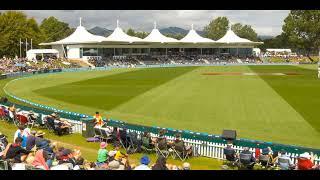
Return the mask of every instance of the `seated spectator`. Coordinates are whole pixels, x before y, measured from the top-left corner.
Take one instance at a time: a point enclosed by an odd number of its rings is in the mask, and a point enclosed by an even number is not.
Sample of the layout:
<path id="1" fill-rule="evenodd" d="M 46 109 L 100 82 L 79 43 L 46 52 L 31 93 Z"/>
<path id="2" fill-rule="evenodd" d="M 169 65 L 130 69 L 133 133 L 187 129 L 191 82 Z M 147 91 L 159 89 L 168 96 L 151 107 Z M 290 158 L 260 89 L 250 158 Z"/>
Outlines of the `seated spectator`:
<path id="1" fill-rule="evenodd" d="M 153 145 L 150 133 L 146 132 L 145 131 L 142 137 L 142 147 L 149 149 L 153 148 L 154 145 Z"/>
<path id="2" fill-rule="evenodd" d="M 257 160 L 253 157 L 253 153 L 249 151 L 249 148 L 247 147 L 246 146 L 242 152 L 241 152 L 239 156 L 240 162 L 244 165 L 249 169 L 252 169 L 254 165 L 254 162 Z"/>
<path id="3" fill-rule="evenodd" d="M 10 145 L 5 155 L 5 159 L 13 159 L 14 163 L 20 163 L 24 161 L 29 153 L 30 152 L 21 147 L 22 141 L 23 141 L 22 138 L 18 137 L 17 137 L 14 144 Z"/>
<path id="4" fill-rule="evenodd" d="M 224 148 L 224 153 L 225 159 L 227 159 L 229 161 L 236 161 L 237 157 L 236 159 L 236 151 L 232 148 L 232 144 L 227 144 L 227 146 L 228 147 Z"/>
<path id="5" fill-rule="evenodd" d="M 50 146 L 50 140 L 45 139 L 44 137 L 45 133 L 42 131 L 38 131 L 35 136 L 36 137 L 35 142 L 35 143 L 37 150 L 39 149 L 43 149 L 48 152 L 50 153 L 54 153 L 53 152 Z"/>
<path id="6" fill-rule="evenodd" d="M 56 129 L 54 129 L 56 133 L 60 136 L 65 135 L 63 134 L 68 134 L 72 131 L 71 130 L 72 125 L 68 122 L 59 118 L 57 118 L 54 120 L 55 128 Z M 54 118 L 58 116 L 55 115 L 55 113 L 51 115 L 54 117 Z"/>
<path id="7" fill-rule="evenodd" d="M 132 168 L 129 162 L 129 161 L 128 157 L 125 157 L 121 159 L 120 165 L 123 165 L 124 166 L 124 170 L 132 170 Z"/>
<path id="8" fill-rule="evenodd" d="M 101 142 L 100 144 L 100 148 L 98 152 L 97 162 L 98 166 L 103 164 L 107 162 L 108 156 L 108 152 L 106 148 L 107 147 L 107 143 L 105 142 Z"/>
<path id="9" fill-rule="evenodd" d="M 124 165 L 121 165 L 119 161 L 114 160 L 112 161 L 108 164 L 109 171 L 110 170 L 124 170 Z"/>
<path id="10" fill-rule="evenodd" d="M 266 166 L 272 164 L 273 162 L 272 149 L 269 147 L 262 149 L 262 153 L 259 157 L 259 162 L 260 162 L 262 166 Z"/>
<path id="11" fill-rule="evenodd" d="M 19 125 L 18 127 L 18 131 L 17 129 L 14 135 L 14 139 L 13 142 L 15 142 L 15 140 L 17 137 L 21 137 L 23 139 L 22 143 L 22 147 L 25 148 L 26 148 L 26 143 L 29 132 L 28 133 L 29 129 L 25 128 L 25 126 L 23 125 Z"/>
<path id="12" fill-rule="evenodd" d="M 114 150 L 116 152 L 114 158 L 114 159 L 120 161 L 118 160 L 122 160 L 120 159 L 127 156 L 127 154 L 120 151 L 120 147 L 118 146 L 116 146 Z"/>
<path id="13" fill-rule="evenodd" d="M 49 167 L 47 163 L 46 163 L 48 159 L 48 154 L 43 150 L 41 149 L 37 151 L 35 155 L 34 160 L 32 164 L 35 168 L 37 168 L 45 170 L 49 170 Z"/>
<path id="14" fill-rule="evenodd" d="M 159 156 L 154 166 L 152 166 L 152 170 L 168 170 L 168 168 L 166 166 L 166 158 L 162 156 Z"/>
<path id="15" fill-rule="evenodd" d="M 74 155 L 72 151 L 73 150 L 68 149 L 64 149 L 62 152 L 62 153 L 59 159 L 60 159 L 58 163 L 59 165 L 63 164 L 67 164 L 69 167 L 69 169 L 73 169 L 73 168 L 76 164 L 76 158 L 75 160 Z"/>
<path id="16" fill-rule="evenodd" d="M 150 162 L 149 158 L 147 157 L 149 156 L 143 156 L 140 161 L 141 164 L 139 166 L 135 167 L 134 171 L 135 170 L 151 170 L 148 166 L 148 165 Z"/>
<path id="17" fill-rule="evenodd" d="M 184 162 L 186 163 L 183 163 L 183 170 L 191 170 L 190 165 L 188 162 Z"/>
<path id="18" fill-rule="evenodd" d="M 30 151 L 34 148 L 36 143 L 35 144 L 36 136 L 35 138 L 36 132 L 37 131 L 31 131 L 31 134 L 27 137 L 26 146 L 26 150 Z"/>
<path id="19" fill-rule="evenodd" d="M 0 132 L 0 152 L 4 150 L 8 144 L 7 136 L 6 136 Z"/>
<path id="20" fill-rule="evenodd" d="M 95 126 L 96 127 L 102 127 L 104 124 L 102 117 L 99 112 L 96 112 L 94 116 L 93 115 Z"/>
<path id="21" fill-rule="evenodd" d="M 168 148 L 168 144 L 165 136 L 163 135 L 165 135 L 165 131 L 163 130 L 162 129 L 159 133 L 159 137 L 157 139 L 158 148 L 161 150 L 167 150 Z"/>
<path id="22" fill-rule="evenodd" d="M 312 169 L 314 165 L 313 163 L 314 157 L 312 156 L 307 152 L 306 152 L 302 154 L 298 157 L 297 169 L 300 170 L 310 170 Z"/>
<path id="23" fill-rule="evenodd" d="M 285 151 L 283 149 L 280 153 L 280 155 L 277 159 L 276 157 L 275 163 L 279 166 L 281 170 L 287 170 L 292 169 L 292 168 L 294 165 L 292 161 L 289 156 L 287 156 Z"/>

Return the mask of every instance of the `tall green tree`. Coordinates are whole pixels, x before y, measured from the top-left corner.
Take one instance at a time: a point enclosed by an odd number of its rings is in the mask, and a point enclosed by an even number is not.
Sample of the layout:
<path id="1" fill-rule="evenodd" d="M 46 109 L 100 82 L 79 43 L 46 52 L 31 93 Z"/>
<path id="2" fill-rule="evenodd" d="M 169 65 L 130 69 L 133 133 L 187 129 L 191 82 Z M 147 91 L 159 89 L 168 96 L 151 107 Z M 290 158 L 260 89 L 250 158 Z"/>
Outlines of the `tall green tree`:
<path id="1" fill-rule="evenodd" d="M 208 25 L 204 27 L 203 31 L 205 32 L 205 37 L 215 40 L 217 40 L 223 37 L 226 33 L 229 27 L 229 21 L 227 17 L 219 17 L 217 18 L 212 20 Z"/>
<path id="2" fill-rule="evenodd" d="M 318 52 L 320 45 L 320 10 L 292 10 L 286 18 L 285 18 L 283 27 L 282 28 L 283 32 L 288 38 L 289 42 L 293 44 L 294 47 L 305 50 L 305 54 L 309 57 L 309 59 L 313 61 L 313 59 L 309 56 L 311 53 L 315 53 Z"/>
<path id="3" fill-rule="evenodd" d="M 136 32 L 134 36 L 137 37 L 141 38 L 142 39 L 143 39 L 149 35 L 149 33 L 148 32 L 138 31 L 140 32 Z"/>
<path id="4" fill-rule="evenodd" d="M 252 41 L 258 41 L 258 37 L 257 34 L 250 25 L 243 25 L 240 23 L 236 23 L 231 26 L 231 28 L 234 32 L 234 33 L 238 35 L 239 37 L 248 39 Z"/>
<path id="5" fill-rule="evenodd" d="M 73 33 L 74 30 L 69 27 L 69 24 L 60 21 L 54 17 L 50 16 L 52 17 L 46 18 L 41 22 L 40 28 L 43 33 L 45 37 L 45 42 L 51 42 L 60 40 L 68 36 Z"/>
<path id="6" fill-rule="evenodd" d="M 165 36 L 177 39 L 178 40 L 183 39 L 181 38 L 185 37 L 185 34 L 177 33 L 178 34 L 173 34 L 167 33 L 169 34 L 164 34 Z"/>
<path id="7" fill-rule="evenodd" d="M 43 40 L 43 35 L 41 31 L 38 26 L 37 22 L 32 18 L 28 19 L 26 15 L 22 12 L 18 11 L 8 11 L 0 14 L 0 55 L 2 56 L 4 55 L 13 57 L 17 55 L 19 56 L 19 42 L 20 38 L 24 43 L 27 37 L 29 43 L 32 38 L 33 41 L 33 48 L 37 48 L 38 44 Z M 25 55 L 25 43 L 22 47 L 22 55 Z M 29 44 L 28 49 L 30 48 L 30 44 Z"/>

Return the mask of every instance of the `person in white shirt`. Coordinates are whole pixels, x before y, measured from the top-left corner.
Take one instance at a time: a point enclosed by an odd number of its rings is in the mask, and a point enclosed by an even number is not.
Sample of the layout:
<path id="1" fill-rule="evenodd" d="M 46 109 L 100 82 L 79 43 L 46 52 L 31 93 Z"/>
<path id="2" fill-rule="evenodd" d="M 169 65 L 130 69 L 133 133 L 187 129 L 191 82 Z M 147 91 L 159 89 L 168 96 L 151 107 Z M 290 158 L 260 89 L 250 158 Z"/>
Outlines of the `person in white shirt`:
<path id="1" fill-rule="evenodd" d="M 140 161 L 141 164 L 134 169 L 135 170 L 151 170 L 150 166 L 149 168 L 148 165 L 150 162 L 149 158 L 147 157 L 149 156 L 143 156 Z"/>

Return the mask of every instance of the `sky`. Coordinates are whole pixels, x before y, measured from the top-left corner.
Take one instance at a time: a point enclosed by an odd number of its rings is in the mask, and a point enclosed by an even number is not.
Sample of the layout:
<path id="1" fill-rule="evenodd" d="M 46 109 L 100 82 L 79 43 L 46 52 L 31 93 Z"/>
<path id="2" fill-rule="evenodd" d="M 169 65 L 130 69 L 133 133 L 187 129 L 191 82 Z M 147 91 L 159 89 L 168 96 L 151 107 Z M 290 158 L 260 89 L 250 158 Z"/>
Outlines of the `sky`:
<path id="1" fill-rule="evenodd" d="M 194 24 L 194 29 L 198 30 L 202 30 L 204 26 L 208 24 L 213 19 L 220 16 L 227 16 L 231 23 L 239 23 L 251 25 L 258 35 L 268 35 L 275 36 L 281 34 L 283 22 L 289 13 L 289 10 L 26 10 L 24 11 L 29 17 L 33 17 L 40 23 L 45 17 L 53 16 L 62 21 L 69 23 L 71 27 L 75 27 L 79 25 L 79 17 L 82 17 L 82 25 L 89 29 L 98 26 L 113 30 L 116 26 L 116 20 L 119 19 L 119 26 L 124 29 L 132 28 L 139 31 L 145 31 L 149 32 L 152 30 L 154 22 L 157 21 L 157 28 L 176 27 L 180 27 L 186 29 L 190 29 L 192 24 Z"/>

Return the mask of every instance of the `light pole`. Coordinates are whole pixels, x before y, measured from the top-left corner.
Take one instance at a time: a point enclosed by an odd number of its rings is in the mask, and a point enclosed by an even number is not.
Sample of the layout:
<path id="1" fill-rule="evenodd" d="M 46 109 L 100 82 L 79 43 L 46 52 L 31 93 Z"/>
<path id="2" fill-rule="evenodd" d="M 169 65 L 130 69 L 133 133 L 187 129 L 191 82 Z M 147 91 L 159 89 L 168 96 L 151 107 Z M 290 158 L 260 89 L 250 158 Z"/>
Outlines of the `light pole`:
<path id="1" fill-rule="evenodd" d="M 26 58 L 27 56 L 27 37 L 26 39 Z"/>
<path id="2" fill-rule="evenodd" d="M 20 59 L 21 57 L 21 46 L 22 42 L 21 41 L 21 37 L 19 40 L 20 52 Z"/>

